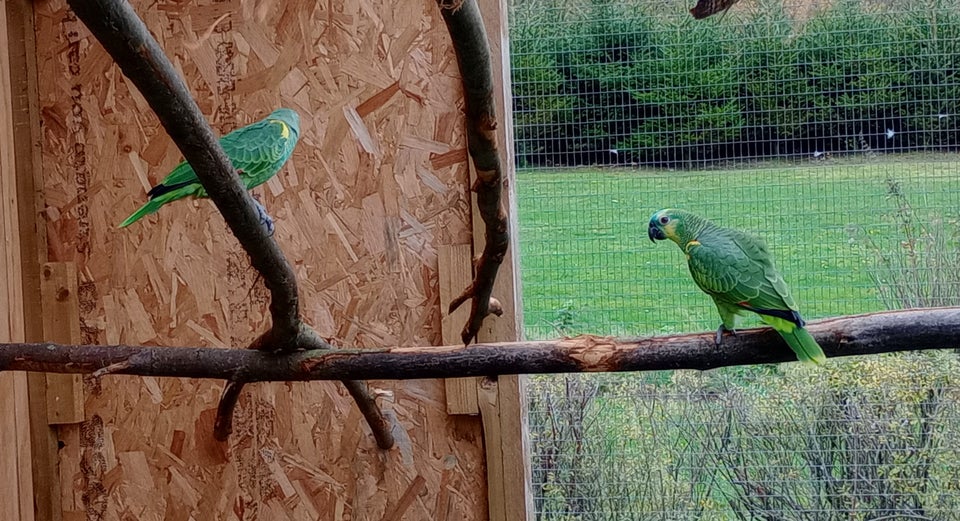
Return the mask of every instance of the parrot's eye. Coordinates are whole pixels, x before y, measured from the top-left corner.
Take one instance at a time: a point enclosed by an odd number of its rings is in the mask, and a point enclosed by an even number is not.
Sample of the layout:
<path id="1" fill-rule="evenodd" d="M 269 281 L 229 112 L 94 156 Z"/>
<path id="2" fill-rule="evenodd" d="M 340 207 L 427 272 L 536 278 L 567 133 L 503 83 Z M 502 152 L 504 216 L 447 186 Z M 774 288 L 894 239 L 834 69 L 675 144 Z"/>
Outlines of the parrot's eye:
<path id="1" fill-rule="evenodd" d="M 663 216 L 659 218 L 659 222 L 664 225 L 668 223 L 669 221 L 669 217 L 667 216 Z"/>

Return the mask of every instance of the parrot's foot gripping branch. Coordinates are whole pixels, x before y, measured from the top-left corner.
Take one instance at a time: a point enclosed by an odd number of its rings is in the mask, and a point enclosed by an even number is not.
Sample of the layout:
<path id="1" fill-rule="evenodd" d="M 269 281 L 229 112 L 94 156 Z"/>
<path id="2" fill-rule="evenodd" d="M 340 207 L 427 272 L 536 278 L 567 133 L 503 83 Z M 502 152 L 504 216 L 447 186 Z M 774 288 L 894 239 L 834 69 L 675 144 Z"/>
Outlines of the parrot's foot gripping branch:
<path id="1" fill-rule="evenodd" d="M 275 229 L 274 221 L 267 212 L 264 206 L 255 198 L 252 198 L 256 207 L 260 221 L 264 228 L 268 236 L 273 236 Z"/>
<path id="2" fill-rule="evenodd" d="M 730 334 L 736 337 L 737 333 L 735 329 L 728 329 L 725 325 L 721 323 L 716 332 L 715 341 L 715 345 L 717 349 L 720 349 L 722 342 L 722 337 L 725 332 Z"/>

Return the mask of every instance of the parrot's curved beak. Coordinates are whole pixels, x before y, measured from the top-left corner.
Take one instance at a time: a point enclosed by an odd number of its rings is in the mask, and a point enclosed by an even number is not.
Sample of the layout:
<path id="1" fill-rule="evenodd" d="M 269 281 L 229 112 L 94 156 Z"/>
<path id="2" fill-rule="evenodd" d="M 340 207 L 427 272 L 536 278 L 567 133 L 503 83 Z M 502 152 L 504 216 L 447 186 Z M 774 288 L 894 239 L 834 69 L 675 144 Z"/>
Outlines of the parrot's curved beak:
<path id="1" fill-rule="evenodd" d="M 664 233 L 655 223 L 651 222 L 648 228 L 648 235 L 652 243 L 657 241 L 655 240 L 663 240 L 667 238 Z"/>

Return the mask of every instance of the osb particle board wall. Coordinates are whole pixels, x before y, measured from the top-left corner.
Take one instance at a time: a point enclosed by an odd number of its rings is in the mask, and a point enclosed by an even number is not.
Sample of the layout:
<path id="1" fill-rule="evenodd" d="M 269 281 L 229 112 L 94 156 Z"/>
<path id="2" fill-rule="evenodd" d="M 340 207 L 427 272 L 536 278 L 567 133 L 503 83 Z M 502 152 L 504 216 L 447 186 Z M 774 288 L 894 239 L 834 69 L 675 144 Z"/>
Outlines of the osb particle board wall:
<path id="1" fill-rule="evenodd" d="M 223 133 L 256 120 L 277 106 L 293 107 L 302 115 L 302 135 L 292 161 L 274 180 L 255 191 L 277 221 L 276 237 L 300 278 L 304 318 L 322 334 L 353 346 L 424 345 L 441 341 L 436 252 L 439 245 L 470 242 L 470 213 L 459 81 L 450 41 L 434 1 L 306 0 L 134 1 L 134 6 L 180 70 L 217 131 Z M 441 381 L 373 384 L 396 393 L 392 405 L 405 429 L 398 450 L 379 453 L 361 417 L 338 383 L 251 385 L 241 401 L 232 440 L 224 447 L 211 440 L 211 428 L 221 384 L 191 380 L 108 377 L 99 382 L 86 381 L 85 423 L 61 427 L 61 482 L 64 519 L 212 519 L 273 520 L 486 519 L 482 442 L 479 421 L 446 416 Z M 144 201 L 145 192 L 182 158 L 145 102 L 61 0 L 43 1 L 35 5 L 42 142 L 43 197 L 49 260 L 77 263 L 82 342 L 172 345 L 244 346 L 268 326 L 267 294 L 210 201 L 180 201 L 122 231 L 116 225 Z"/>

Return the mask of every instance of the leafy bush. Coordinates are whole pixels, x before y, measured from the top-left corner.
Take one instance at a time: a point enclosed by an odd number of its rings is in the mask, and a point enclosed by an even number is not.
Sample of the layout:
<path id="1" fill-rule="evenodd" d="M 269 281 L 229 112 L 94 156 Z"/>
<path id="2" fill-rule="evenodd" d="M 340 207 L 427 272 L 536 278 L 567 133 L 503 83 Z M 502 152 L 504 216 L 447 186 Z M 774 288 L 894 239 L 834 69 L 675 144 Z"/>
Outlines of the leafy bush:
<path id="1" fill-rule="evenodd" d="M 767 371 L 754 371 L 746 378 L 738 371 L 673 372 L 667 383 L 650 384 L 626 375 L 570 375 L 533 377 L 530 416 L 536 510 L 541 521 L 609 521 L 627 519 L 755 520 L 760 519 L 830 520 L 908 519 L 960 519 L 960 455 L 958 358 L 950 352 L 897 354 L 832 361 L 825 370 L 794 364 Z"/>

